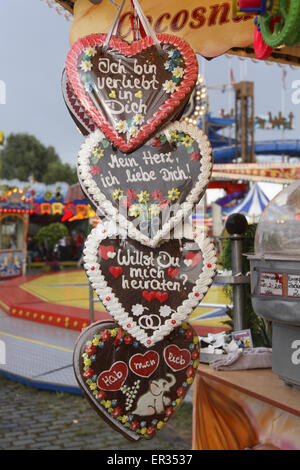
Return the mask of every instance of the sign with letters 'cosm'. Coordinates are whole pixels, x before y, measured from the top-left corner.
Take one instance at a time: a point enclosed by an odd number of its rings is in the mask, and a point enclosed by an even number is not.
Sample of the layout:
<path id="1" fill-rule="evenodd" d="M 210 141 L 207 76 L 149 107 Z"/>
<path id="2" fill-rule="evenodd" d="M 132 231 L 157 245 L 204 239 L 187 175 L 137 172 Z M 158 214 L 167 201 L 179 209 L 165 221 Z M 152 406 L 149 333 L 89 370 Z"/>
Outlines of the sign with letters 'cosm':
<path id="1" fill-rule="evenodd" d="M 206 57 L 213 57 L 222 54 L 233 47 L 246 47 L 253 43 L 253 17 L 244 17 L 232 18 L 232 9 L 231 0 L 224 1 L 212 0 L 186 0 L 183 5 L 172 0 L 143 0 L 143 9 L 152 27 L 157 34 L 163 33 L 179 36 L 189 43 L 194 51 Z M 98 4 L 89 0 L 77 0 L 74 6 L 74 18 L 70 32 L 70 39 L 71 45 L 81 37 L 94 33 L 104 33 L 108 32 L 116 14 L 116 8 L 112 2 L 102 2 Z M 129 18 L 130 12 L 128 8 L 121 15 L 118 34 L 122 39 L 130 40 L 130 25 Z"/>

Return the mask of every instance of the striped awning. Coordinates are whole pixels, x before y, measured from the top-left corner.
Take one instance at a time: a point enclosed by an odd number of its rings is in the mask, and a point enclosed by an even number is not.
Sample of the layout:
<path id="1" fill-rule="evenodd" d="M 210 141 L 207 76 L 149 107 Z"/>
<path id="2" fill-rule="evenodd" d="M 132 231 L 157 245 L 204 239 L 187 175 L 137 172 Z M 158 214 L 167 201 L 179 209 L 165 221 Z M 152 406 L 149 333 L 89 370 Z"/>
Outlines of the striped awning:
<path id="1" fill-rule="evenodd" d="M 265 208 L 270 202 L 268 198 L 265 194 L 260 187 L 257 182 L 249 191 L 243 201 L 235 207 L 227 214 L 230 215 L 236 213 L 241 213 L 245 215 L 248 221 L 255 222 L 261 215 Z"/>

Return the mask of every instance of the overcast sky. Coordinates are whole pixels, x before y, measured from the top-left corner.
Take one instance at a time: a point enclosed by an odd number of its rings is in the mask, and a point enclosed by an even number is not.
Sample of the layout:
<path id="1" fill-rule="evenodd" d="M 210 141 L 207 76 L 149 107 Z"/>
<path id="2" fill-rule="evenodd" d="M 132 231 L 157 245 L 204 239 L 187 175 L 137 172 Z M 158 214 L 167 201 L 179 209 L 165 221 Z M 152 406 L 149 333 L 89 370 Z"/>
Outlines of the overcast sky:
<path id="1" fill-rule="evenodd" d="M 77 153 L 83 140 L 68 113 L 62 98 L 60 82 L 66 56 L 69 48 L 68 35 L 70 24 L 65 18 L 58 15 L 54 9 L 50 9 L 44 0 L 0 0 L 1 8 L 0 49 L 0 79 L 6 83 L 6 104 L 0 104 L 0 127 L 6 136 L 13 132 L 25 132 L 35 135 L 44 145 L 53 145 L 64 162 L 76 164 Z M 281 110 L 282 69 L 277 65 L 255 64 L 250 60 L 242 61 L 235 57 L 229 60 L 225 55 L 210 61 L 205 61 L 205 66 L 201 68 L 205 75 L 206 83 L 210 85 L 229 82 L 229 70 L 232 68 L 236 82 L 241 79 L 255 80 L 255 114 L 266 114 L 268 110 L 276 114 Z M 296 70 L 287 67 L 285 102 L 286 115 L 291 111 L 295 114 L 295 131 L 285 133 L 285 138 L 300 138 L 297 128 L 300 129 L 300 105 L 293 105 L 291 99 L 293 91 L 291 85 L 293 80 L 300 80 L 300 69 Z M 233 94 L 210 91 L 210 108 L 216 116 L 222 107 L 227 109 L 233 101 Z M 258 140 L 283 137 L 281 132 L 259 131 L 256 136 Z"/>

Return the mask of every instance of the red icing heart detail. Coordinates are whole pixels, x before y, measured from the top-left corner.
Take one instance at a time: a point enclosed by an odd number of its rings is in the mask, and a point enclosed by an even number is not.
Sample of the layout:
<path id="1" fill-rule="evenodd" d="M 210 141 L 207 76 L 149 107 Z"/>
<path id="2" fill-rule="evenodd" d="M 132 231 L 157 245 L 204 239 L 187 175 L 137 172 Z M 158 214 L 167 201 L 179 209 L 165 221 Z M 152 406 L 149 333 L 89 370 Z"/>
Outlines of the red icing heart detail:
<path id="1" fill-rule="evenodd" d="M 109 269 L 109 271 L 114 277 L 116 280 L 123 272 L 123 268 L 119 266 L 117 267 L 111 266 Z"/>
<path id="2" fill-rule="evenodd" d="M 97 380 L 97 384 L 100 389 L 110 391 L 119 391 L 126 380 L 128 373 L 128 368 L 126 364 L 121 361 L 117 361 L 119 362 L 114 363 L 110 369 L 111 370 L 104 371 L 100 374 Z"/>
<path id="3" fill-rule="evenodd" d="M 200 253 L 188 252 L 185 257 L 185 260 L 190 260 L 192 261 L 191 266 L 193 267 L 195 266 L 202 261 L 202 257 Z"/>
<path id="4" fill-rule="evenodd" d="M 112 36 L 106 54 L 101 54 L 101 49 L 106 39 L 107 34 L 92 34 L 77 40 L 70 49 L 66 62 L 66 68 L 68 79 L 73 90 L 81 105 L 95 123 L 108 139 L 124 152 L 128 152 L 140 146 L 154 134 L 168 121 L 177 117 L 195 86 L 198 74 L 198 65 L 196 56 L 190 46 L 181 38 L 167 34 L 156 34 L 162 48 L 162 55 L 160 56 L 154 47 L 154 40 L 149 36 L 129 44 L 118 37 Z M 132 76 L 132 63 L 135 59 L 137 68 L 143 67 L 143 57 L 148 55 L 155 63 L 157 71 L 151 78 L 157 82 L 159 86 L 154 87 L 151 94 L 147 93 L 148 88 L 144 88 L 139 102 L 133 101 L 127 104 L 139 104 L 142 111 L 148 101 L 152 102 L 148 117 L 138 130 L 137 134 L 127 141 L 123 134 L 118 133 L 116 129 L 116 118 L 109 115 L 109 106 L 101 110 L 101 102 L 95 102 L 97 78 L 105 79 L 105 75 L 109 73 L 109 58 L 113 57 L 116 66 L 119 59 L 119 72 L 115 70 L 111 79 L 117 76 L 130 80 Z M 167 47 L 169 51 L 174 47 L 178 50 L 183 61 L 184 75 L 171 93 L 167 92 L 159 81 L 159 77 L 166 73 L 165 63 L 169 60 L 167 52 L 163 46 Z M 95 75 L 88 84 L 81 76 L 85 68 L 81 69 L 86 48 L 96 48 L 96 53 L 90 59 L 86 65 L 91 66 L 82 75 L 88 75 L 91 69 Z M 109 101 L 117 99 L 118 87 L 109 93 L 108 87 L 104 85 L 101 90 L 102 101 Z M 99 63 L 100 59 L 107 61 L 108 69 L 100 72 Z M 134 117 L 134 114 L 126 112 L 121 119 L 127 120 Z M 124 68 L 128 56 L 130 60 L 130 72 Z M 136 71 L 136 81 L 140 79 L 140 75 Z M 172 73 L 170 72 L 168 81 L 172 81 Z M 114 96 L 110 96 L 113 91 Z"/>
<path id="5" fill-rule="evenodd" d="M 159 354 L 155 351 L 151 350 L 143 354 L 137 354 L 131 357 L 129 362 L 129 366 L 132 371 L 136 374 L 142 377 L 150 377 L 157 368 L 159 364 Z"/>
<path id="6" fill-rule="evenodd" d="M 165 302 L 168 298 L 169 296 L 167 292 L 156 292 L 155 294 L 155 298 L 161 302 L 159 303 L 161 303 Z"/>
<path id="7" fill-rule="evenodd" d="M 179 272 L 179 269 L 177 268 L 169 268 L 168 271 L 169 276 L 173 278 L 175 278 Z"/>
<path id="8" fill-rule="evenodd" d="M 149 292 L 144 290 L 142 294 L 145 299 L 149 302 L 150 302 L 155 298 L 156 294 L 154 291 Z"/>
<path id="9" fill-rule="evenodd" d="M 114 248 L 113 246 L 107 246 L 101 245 L 98 250 L 99 256 L 104 259 L 107 260 L 111 258 L 113 256 L 109 256 L 109 253 L 115 253 Z"/>
<path id="10" fill-rule="evenodd" d="M 186 349 L 181 349 L 176 346 L 175 344 L 167 346 L 164 350 L 164 357 L 166 362 L 173 371 L 178 371 L 183 369 L 187 367 L 189 364 L 191 360 L 191 352 Z"/>

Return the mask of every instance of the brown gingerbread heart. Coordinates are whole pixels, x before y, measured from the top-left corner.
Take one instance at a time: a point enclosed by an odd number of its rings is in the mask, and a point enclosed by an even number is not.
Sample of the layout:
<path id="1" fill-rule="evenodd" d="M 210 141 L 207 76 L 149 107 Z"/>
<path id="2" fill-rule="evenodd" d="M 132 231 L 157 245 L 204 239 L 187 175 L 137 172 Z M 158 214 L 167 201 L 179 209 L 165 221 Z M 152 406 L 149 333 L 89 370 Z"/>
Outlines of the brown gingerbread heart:
<path id="1" fill-rule="evenodd" d="M 195 238 L 170 239 L 153 249 L 139 243 L 129 238 L 124 230 L 101 222 L 90 234 L 86 242 L 84 250 L 84 267 L 91 285 L 107 310 L 117 323 L 129 332 L 135 339 L 148 348 L 161 340 L 188 318 L 191 313 L 198 305 L 206 293 L 213 280 L 217 265 L 216 253 L 213 245 L 203 232 L 194 233 Z M 114 253 L 114 258 L 108 258 L 108 253 Z M 185 265 L 188 260 L 191 264 Z M 195 255 L 192 260 L 191 254 Z"/>
<path id="2" fill-rule="evenodd" d="M 114 322 L 98 322 L 91 325 L 83 331 L 79 337 L 75 346 L 73 360 L 74 370 L 77 381 L 89 402 L 95 410 L 109 425 L 122 434 L 129 440 L 134 441 L 155 436 L 156 432 L 163 428 L 179 407 L 191 385 L 198 365 L 199 351 L 198 338 L 195 332 L 189 324 L 185 323 L 175 330 L 169 335 L 150 349 L 135 341 L 133 337 Z"/>
<path id="3" fill-rule="evenodd" d="M 160 43 L 160 50 L 156 46 L 152 38 L 148 37 L 130 44 L 112 35 L 107 49 L 104 45 L 106 40 L 106 34 L 92 34 L 78 40 L 71 48 L 66 61 L 66 69 L 69 82 L 82 107 L 111 142 L 124 152 L 129 152 L 140 146 L 153 135 L 167 122 L 179 115 L 185 107 L 191 93 L 195 86 L 198 75 L 198 65 L 196 56 L 188 44 L 183 40 L 175 36 L 161 34 L 157 36 Z"/>

